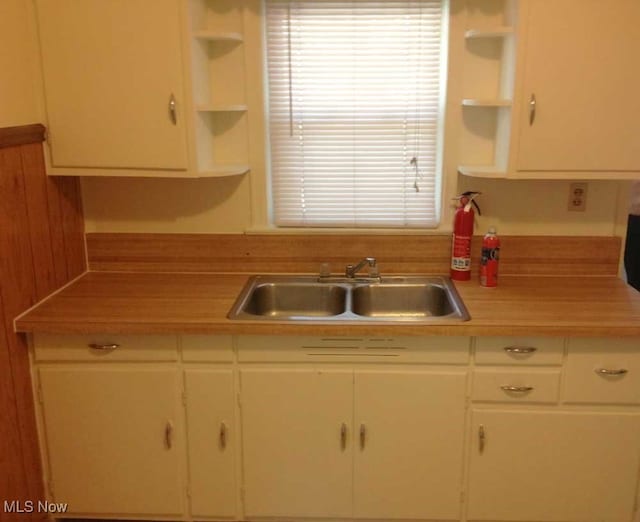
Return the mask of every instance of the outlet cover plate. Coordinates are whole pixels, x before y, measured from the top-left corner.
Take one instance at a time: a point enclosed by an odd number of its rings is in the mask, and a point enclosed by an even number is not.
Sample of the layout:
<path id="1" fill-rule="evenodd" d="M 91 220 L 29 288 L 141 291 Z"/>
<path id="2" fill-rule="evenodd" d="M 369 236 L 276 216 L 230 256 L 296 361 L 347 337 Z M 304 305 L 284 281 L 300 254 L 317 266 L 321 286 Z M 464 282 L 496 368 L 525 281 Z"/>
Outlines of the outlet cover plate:
<path id="1" fill-rule="evenodd" d="M 586 208 L 588 185 L 587 183 L 571 183 L 570 186 L 568 204 L 568 211 L 579 211 L 584 212 Z"/>

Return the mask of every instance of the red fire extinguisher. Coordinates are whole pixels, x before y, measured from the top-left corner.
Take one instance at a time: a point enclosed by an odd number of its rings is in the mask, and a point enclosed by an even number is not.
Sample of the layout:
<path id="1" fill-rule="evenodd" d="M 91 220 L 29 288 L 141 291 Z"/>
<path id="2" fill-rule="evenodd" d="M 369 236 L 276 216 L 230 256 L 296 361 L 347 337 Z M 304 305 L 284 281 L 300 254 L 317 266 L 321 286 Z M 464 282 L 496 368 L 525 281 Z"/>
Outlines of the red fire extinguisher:
<path id="1" fill-rule="evenodd" d="M 480 269 L 480 285 L 486 287 L 497 287 L 498 268 L 500 245 L 500 241 L 496 234 L 496 229 L 492 227 L 488 229 L 488 233 L 484 236 L 482 244 L 482 251 Z"/>
<path id="2" fill-rule="evenodd" d="M 480 209 L 473 199 L 481 193 L 470 191 L 462 194 L 455 199 L 459 199 L 459 205 L 454 216 L 454 225 L 452 243 L 451 266 L 450 275 L 453 280 L 462 281 L 470 280 L 471 271 L 471 240 L 473 233 L 475 215 L 473 207 L 477 209 L 479 215 L 481 214 Z"/>

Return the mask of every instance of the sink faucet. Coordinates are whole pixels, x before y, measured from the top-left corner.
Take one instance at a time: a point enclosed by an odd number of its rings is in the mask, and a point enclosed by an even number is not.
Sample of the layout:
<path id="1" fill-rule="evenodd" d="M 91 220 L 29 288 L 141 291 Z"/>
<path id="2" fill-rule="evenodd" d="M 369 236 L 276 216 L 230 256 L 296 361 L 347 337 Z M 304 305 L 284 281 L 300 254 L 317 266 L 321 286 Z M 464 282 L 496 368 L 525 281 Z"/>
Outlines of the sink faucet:
<path id="1" fill-rule="evenodd" d="M 357 265 L 348 264 L 345 269 L 345 276 L 348 278 L 355 278 L 356 273 L 360 270 L 366 265 L 370 266 L 370 270 L 369 277 L 379 277 L 376 259 L 373 257 L 364 257 Z"/>

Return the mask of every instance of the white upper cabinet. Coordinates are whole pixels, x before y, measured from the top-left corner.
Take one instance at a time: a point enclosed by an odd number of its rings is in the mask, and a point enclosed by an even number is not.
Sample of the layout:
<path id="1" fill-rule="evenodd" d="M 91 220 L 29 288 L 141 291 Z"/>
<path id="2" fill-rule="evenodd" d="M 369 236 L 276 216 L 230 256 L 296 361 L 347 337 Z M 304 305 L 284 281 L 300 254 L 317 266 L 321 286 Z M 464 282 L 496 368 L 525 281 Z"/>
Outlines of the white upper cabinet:
<path id="1" fill-rule="evenodd" d="M 36 5 L 42 58 L 45 99 L 49 131 L 50 159 L 50 174 L 105 174 L 91 169 L 111 169 L 110 175 L 127 175 L 127 170 L 137 170 L 139 175 L 180 176 L 179 171 L 188 169 L 187 142 L 185 119 L 184 74 L 182 58 L 181 5 L 177 0 L 82 0 L 37 0 Z"/>
<path id="2" fill-rule="evenodd" d="M 474 177 L 550 179 L 634 179 L 640 175 L 640 158 L 638 154 L 637 119 L 640 114 L 640 71 L 629 58 L 640 53 L 640 39 L 636 36 L 640 13 L 640 3 L 636 0 L 616 0 L 609 2 L 594 0 L 485 0 L 467 0 L 467 29 L 465 33 L 463 117 L 460 142 L 460 173 Z"/>
<path id="3" fill-rule="evenodd" d="M 640 39 L 637 35 L 637 27 L 640 20 L 640 3 L 636 0 L 616 0 L 612 2 L 593 0 L 528 0 L 521 5 L 521 50 L 519 57 L 522 79 L 517 94 L 518 131 L 512 142 L 513 166 L 517 175 L 531 173 L 531 177 L 536 177 L 536 172 L 555 172 L 557 177 L 576 177 L 581 172 L 595 173 L 589 177 L 626 177 L 623 173 L 640 172 L 637 125 L 640 114 L 640 71 L 631 58 L 640 54 Z"/>

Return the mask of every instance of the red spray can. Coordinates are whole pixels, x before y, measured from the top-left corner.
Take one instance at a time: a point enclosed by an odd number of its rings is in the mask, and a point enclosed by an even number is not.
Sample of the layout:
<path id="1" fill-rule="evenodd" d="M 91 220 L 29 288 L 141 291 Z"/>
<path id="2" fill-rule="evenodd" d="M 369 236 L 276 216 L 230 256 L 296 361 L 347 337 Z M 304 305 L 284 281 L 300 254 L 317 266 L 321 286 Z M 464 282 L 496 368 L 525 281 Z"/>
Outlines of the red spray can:
<path id="1" fill-rule="evenodd" d="M 480 215 L 480 210 L 473 198 L 479 194 L 478 192 L 465 192 L 457 198 L 460 202 L 454 216 L 454 222 L 452 243 L 451 266 L 450 275 L 453 280 L 460 281 L 465 281 L 470 280 L 471 272 L 471 240 L 473 233 L 475 215 L 473 207 L 475 207 Z"/>
<path id="2" fill-rule="evenodd" d="M 482 247 L 482 251 L 480 269 L 480 285 L 486 287 L 497 287 L 498 267 L 499 259 L 500 241 L 496 234 L 495 228 L 491 227 L 483 238 Z"/>

